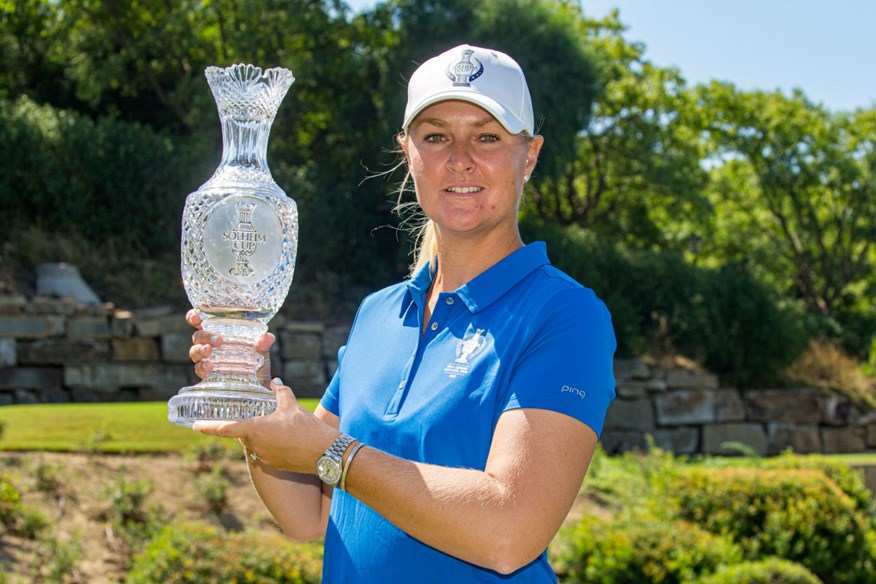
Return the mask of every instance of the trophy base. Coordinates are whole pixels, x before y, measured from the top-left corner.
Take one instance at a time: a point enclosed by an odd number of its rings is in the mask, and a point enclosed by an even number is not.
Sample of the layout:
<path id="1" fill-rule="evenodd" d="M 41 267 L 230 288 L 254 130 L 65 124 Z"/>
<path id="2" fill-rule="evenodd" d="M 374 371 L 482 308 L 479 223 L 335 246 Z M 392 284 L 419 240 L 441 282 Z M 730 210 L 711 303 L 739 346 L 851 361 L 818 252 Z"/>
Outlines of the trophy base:
<path id="1" fill-rule="evenodd" d="M 191 427 L 195 421 L 238 421 L 272 413 L 276 408 L 276 401 L 272 394 L 266 391 L 264 395 L 231 391 L 200 391 L 195 387 L 185 388 L 177 395 L 171 398 L 168 403 L 168 420 L 172 423 L 180 426 Z"/>

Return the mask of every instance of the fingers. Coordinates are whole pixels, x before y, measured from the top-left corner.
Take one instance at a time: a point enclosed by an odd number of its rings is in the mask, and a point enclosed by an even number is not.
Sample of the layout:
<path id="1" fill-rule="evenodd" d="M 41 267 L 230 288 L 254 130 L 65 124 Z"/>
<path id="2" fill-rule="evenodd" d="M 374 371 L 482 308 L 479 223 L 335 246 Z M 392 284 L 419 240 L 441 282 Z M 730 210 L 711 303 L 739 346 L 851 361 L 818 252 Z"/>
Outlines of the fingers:
<path id="1" fill-rule="evenodd" d="M 189 350 L 189 357 L 194 363 L 198 363 L 204 359 L 208 358 L 212 353 L 212 346 L 208 344 L 194 344 Z"/>
<path id="2" fill-rule="evenodd" d="M 255 345 L 256 350 L 261 353 L 267 353 L 275 341 L 277 339 L 273 333 L 267 332 L 258 339 Z"/>
<path id="3" fill-rule="evenodd" d="M 201 379 L 206 378 L 212 371 L 214 366 L 212 361 L 205 359 L 196 364 L 194 369 L 197 376 Z"/>
<path id="4" fill-rule="evenodd" d="M 187 323 L 196 328 L 200 328 L 202 320 L 200 314 L 194 309 L 190 309 L 186 314 L 186 319 Z"/>
<path id="5" fill-rule="evenodd" d="M 199 329 L 199 330 L 192 334 L 192 340 L 193 344 L 207 344 L 215 346 L 219 346 L 222 344 L 223 340 L 221 336 L 211 332 Z"/>
<path id="6" fill-rule="evenodd" d="M 209 435 L 231 438 L 244 438 L 246 435 L 246 421 L 196 421 L 192 426 L 193 430 Z"/>
<path id="7" fill-rule="evenodd" d="M 277 408 L 279 409 L 297 404 L 297 400 L 294 395 L 290 387 L 286 386 L 279 377 L 276 377 L 271 380 L 270 387 L 274 393 L 277 403 Z"/>

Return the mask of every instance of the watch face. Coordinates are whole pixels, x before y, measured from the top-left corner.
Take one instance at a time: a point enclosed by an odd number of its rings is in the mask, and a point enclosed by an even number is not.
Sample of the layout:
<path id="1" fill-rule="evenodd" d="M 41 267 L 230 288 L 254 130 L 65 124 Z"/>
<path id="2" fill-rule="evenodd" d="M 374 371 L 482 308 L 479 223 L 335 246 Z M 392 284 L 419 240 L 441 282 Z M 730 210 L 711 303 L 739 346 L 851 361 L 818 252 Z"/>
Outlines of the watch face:
<path id="1" fill-rule="evenodd" d="M 326 483 L 334 486 L 340 478 L 341 470 L 340 465 L 334 460 L 326 456 L 324 456 L 318 460 L 317 467 L 319 478 Z"/>

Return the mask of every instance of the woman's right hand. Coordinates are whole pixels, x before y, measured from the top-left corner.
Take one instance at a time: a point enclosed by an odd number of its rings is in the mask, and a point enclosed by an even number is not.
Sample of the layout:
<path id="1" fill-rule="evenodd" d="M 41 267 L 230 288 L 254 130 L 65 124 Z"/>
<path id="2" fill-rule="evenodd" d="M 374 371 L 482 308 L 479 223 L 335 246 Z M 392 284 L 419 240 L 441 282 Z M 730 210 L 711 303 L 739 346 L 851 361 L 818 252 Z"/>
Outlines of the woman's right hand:
<path id="1" fill-rule="evenodd" d="M 214 349 L 222 345 L 222 337 L 204 330 L 201 328 L 202 320 L 200 315 L 196 310 L 192 309 L 186 313 L 186 320 L 189 324 L 197 329 L 192 338 L 193 345 L 189 350 L 189 357 L 195 364 L 195 372 L 202 380 L 213 370 L 213 364 L 210 358 Z M 258 379 L 263 386 L 270 388 L 271 375 L 269 351 L 276 339 L 275 335 L 269 332 L 260 337 L 255 346 L 257 352 L 263 357 L 264 361 L 257 373 Z"/>

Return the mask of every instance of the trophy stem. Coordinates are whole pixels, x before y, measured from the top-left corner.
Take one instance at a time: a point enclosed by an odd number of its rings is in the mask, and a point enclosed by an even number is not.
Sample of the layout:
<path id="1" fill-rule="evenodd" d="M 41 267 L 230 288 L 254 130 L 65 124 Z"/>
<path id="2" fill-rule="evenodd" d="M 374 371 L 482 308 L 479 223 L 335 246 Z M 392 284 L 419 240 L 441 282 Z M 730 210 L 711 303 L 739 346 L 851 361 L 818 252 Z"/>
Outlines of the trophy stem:
<path id="1" fill-rule="evenodd" d="M 198 384 L 184 388 L 168 402 L 168 417 L 173 424 L 190 427 L 195 420 L 241 420 L 256 416 L 270 414 L 277 406 L 272 392 L 259 383 L 256 372 L 264 363 L 264 358 L 255 351 L 255 343 L 269 329 L 261 322 L 208 317 L 202 324 L 202 329 L 222 336 L 222 344 L 214 349 L 210 359 L 213 364 L 212 372 Z"/>

